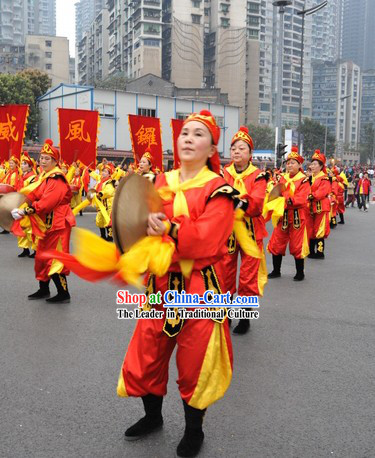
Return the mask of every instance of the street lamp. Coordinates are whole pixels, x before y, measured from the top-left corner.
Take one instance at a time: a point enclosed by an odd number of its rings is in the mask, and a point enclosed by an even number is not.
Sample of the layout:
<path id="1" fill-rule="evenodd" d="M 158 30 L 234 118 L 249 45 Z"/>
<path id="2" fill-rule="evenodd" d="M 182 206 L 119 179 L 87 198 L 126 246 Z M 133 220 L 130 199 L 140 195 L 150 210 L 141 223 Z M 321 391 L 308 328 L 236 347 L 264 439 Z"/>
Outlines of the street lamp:
<path id="1" fill-rule="evenodd" d="M 276 145 L 280 142 L 281 138 L 282 116 L 282 95 L 283 61 L 283 53 L 284 39 L 283 35 L 284 29 L 284 15 L 286 7 L 292 4 L 292 0 L 279 0 L 273 1 L 273 5 L 279 8 L 280 19 L 279 28 L 279 37 L 278 60 L 278 66 L 279 64 L 277 87 L 276 110 L 275 123 L 278 130 L 277 134 Z"/>
<path id="2" fill-rule="evenodd" d="M 327 0 L 309 9 L 304 9 L 301 11 L 297 12 L 297 15 L 302 16 L 302 23 L 301 46 L 301 50 L 300 73 L 300 93 L 299 110 L 298 133 L 298 148 L 300 151 L 301 139 L 302 113 L 303 88 L 303 66 L 304 44 L 304 36 L 305 16 L 311 15 L 323 8 L 328 4 Z"/>

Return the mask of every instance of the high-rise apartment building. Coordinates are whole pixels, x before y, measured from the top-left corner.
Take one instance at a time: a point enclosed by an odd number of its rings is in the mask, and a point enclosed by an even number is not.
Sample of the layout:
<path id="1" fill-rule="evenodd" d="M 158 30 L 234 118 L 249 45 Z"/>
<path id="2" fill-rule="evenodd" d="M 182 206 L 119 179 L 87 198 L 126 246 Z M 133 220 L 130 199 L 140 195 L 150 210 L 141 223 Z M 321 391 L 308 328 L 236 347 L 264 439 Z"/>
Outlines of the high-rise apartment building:
<path id="1" fill-rule="evenodd" d="M 106 0 L 79 0 L 75 5 L 75 29 L 76 47 L 83 37 L 84 33 L 89 30 L 90 26 L 101 10 L 103 8 L 105 8 Z"/>
<path id="2" fill-rule="evenodd" d="M 107 0 L 106 4 L 108 9 L 109 21 L 108 27 L 109 35 L 109 46 L 108 50 L 109 58 L 109 66 L 108 71 L 109 75 L 114 75 L 118 73 L 124 72 L 124 64 L 123 51 L 125 32 L 125 12 L 124 8 L 125 0 Z"/>
<path id="3" fill-rule="evenodd" d="M 326 6 L 312 15 L 312 31 L 311 54 L 311 59 L 314 61 L 324 62 L 329 61 L 334 62 L 340 57 L 341 18 L 342 0 L 330 0 Z M 318 6 L 323 1 L 319 0 L 311 0 L 308 7 Z"/>
<path id="4" fill-rule="evenodd" d="M 361 132 L 360 139 L 361 143 L 365 141 L 364 133 L 366 124 L 375 127 L 375 69 L 362 72 L 362 96 L 361 109 L 360 124 Z"/>
<path id="5" fill-rule="evenodd" d="M 162 5 L 161 0 L 141 0 L 135 1 L 125 0 L 124 5 L 124 34 L 122 46 L 123 46 L 123 67 L 125 75 L 130 78 L 137 78 L 146 74 L 151 73 L 161 77 L 162 47 Z"/>
<path id="6" fill-rule="evenodd" d="M 83 37 L 78 44 L 77 50 L 78 66 L 78 85 L 92 85 L 96 82 L 105 79 L 108 75 L 108 65 L 109 61 L 108 54 L 108 43 L 109 39 L 108 30 L 108 9 L 102 9 L 90 26 L 89 30 L 85 32 Z"/>
<path id="7" fill-rule="evenodd" d="M 312 117 L 323 125 L 327 126 L 329 132 L 335 135 L 339 153 L 344 144 L 352 147 L 356 147 L 359 141 L 360 110 L 361 94 L 361 74 L 359 66 L 349 61 L 337 61 L 314 64 L 313 68 Z"/>
<path id="8" fill-rule="evenodd" d="M 374 0 L 342 0 L 343 4 L 342 13 L 342 43 L 341 58 L 351 60 L 355 63 L 360 66 L 363 71 L 375 68 L 375 30 L 374 26 L 375 12 L 375 4 Z"/>
<path id="9" fill-rule="evenodd" d="M 204 70 L 204 51 L 205 1 L 179 0 L 163 0 L 163 39 L 162 62 L 162 77 L 172 82 L 177 86 L 182 88 L 195 87 L 199 88 L 202 87 Z"/>
<path id="10" fill-rule="evenodd" d="M 56 0 L 23 0 L 25 15 L 25 35 L 56 35 Z"/>
<path id="11" fill-rule="evenodd" d="M 0 46 L 3 45 L 22 46 L 24 43 L 24 36 L 25 32 L 24 25 L 24 0 L 0 0 Z"/>

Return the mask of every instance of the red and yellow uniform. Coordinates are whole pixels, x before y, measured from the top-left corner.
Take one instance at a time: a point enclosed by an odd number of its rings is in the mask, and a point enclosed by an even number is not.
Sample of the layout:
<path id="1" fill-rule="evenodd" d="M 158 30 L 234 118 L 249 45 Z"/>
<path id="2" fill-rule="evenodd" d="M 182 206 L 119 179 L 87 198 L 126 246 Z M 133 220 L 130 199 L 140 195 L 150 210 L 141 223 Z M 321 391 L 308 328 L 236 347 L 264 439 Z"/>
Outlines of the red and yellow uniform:
<path id="1" fill-rule="evenodd" d="M 266 174 L 256 167 L 250 162 L 247 168 L 243 172 L 238 173 L 233 164 L 224 168 L 224 177 L 228 184 L 234 188 L 240 193 L 239 197 L 247 203 L 244 218 L 250 237 L 256 242 L 261 253 L 261 258 L 255 258 L 245 253 L 239 245 L 233 233 L 228 240 L 228 252 L 223 261 L 226 284 L 226 291 L 230 291 L 233 295 L 236 291 L 236 281 L 238 261 L 238 256 L 241 255 L 241 263 L 238 290 L 238 295 L 245 296 L 262 296 L 267 279 L 267 273 L 265 256 L 263 246 L 263 238 L 267 236 L 267 232 L 265 228 L 265 222 L 262 213 L 266 192 L 267 183 Z"/>
<path id="2" fill-rule="evenodd" d="M 1 182 L 4 184 L 7 184 L 15 188 L 15 190 L 18 188 L 19 184 L 20 174 L 19 169 L 19 165 L 20 165 L 19 161 L 16 157 L 12 156 L 9 160 L 9 162 L 12 161 L 15 163 L 16 167 L 13 169 L 9 168 L 2 180 Z"/>
<path id="3" fill-rule="evenodd" d="M 102 170 L 108 170 L 110 176 L 104 177 L 93 172 L 89 175 L 96 180 L 98 181 L 95 187 L 97 203 L 96 207 L 97 207 L 96 225 L 101 229 L 103 229 L 111 225 L 110 223 L 112 207 L 115 190 L 114 182 L 111 177 L 113 172 L 112 168 L 107 164 Z"/>
<path id="4" fill-rule="evenodd" d="M 337 183 L 337 213 L 339 214 L 341 222 L 344 222 L 343 215 L 345 212 L 345 200 L 344 195 L 345 191 L 345 187 L 348 183 L 344 174 L 339 174 L 339 170 L 336 168 L 333 169 Z"/>
<path id="5" fill-rule="evenodd" d="M 285 200 L 285 208 L 283 217 L 279 221 L 273 232 L 267 247 L 269 252 L 274 255 L 285 255 L 288 242 L 289 244 L 289 250 L 291 255 L 297 259 L 303 259 L 309 254 L 307 228 L 306 227 L 306 215 L 307 199 L 310 192 L 310 184 L 308 178 L 300 171 L 295 176 L 291 177 L 288 173 L 281 177 L 279 183 L 283 183 L 287 189 L 282 193 Z"/>
<path id="6" fill-rule="evenodd" d="M 311 176 L 311 192 L 308 197 L 309 203 L 308 222 L 308 230 L 310 242 L 310 252 L 309 257 L 313 258 L 320 257 L 324 257 L 324 240 L 329 236 L 330 230 L 330 217 L 331 203 L 329 197 L 332 191 L 332 186 L 329 177 L 327 176 L 325 167 L 315 176 Z M 318 150 L 312 155 L 312 160 L 316 160 L 325 166 L 326 160 L 325 155 Z M 315 253 L 315 245 L 317 248 L 317 253 Z"/>
<path id="7" fill-rule="evenodd" d="M 184 322 L 178 318 L 170 321 L 162 319 L 139 320 L 127 351 L 119 379 L 118 392 L 119 396 L 144 396 L 150 392 L 158 396 L 165 396 L 167 389 L 169 360 L 176 345 L 178 347 L 176 355 L 179 374 L 178 383 L 182 399 L 191 406 L 198 409 L 204 409 L 223 396 L 230 383 L 232 372 L 232 348 L 227 324 L 205 319 L 189 319 Z M 171 234 L 175 237 L 176 251 L 167 274 L 159 278 L 153 275 L 148 276 L 147 292 L 174 290 L 202 294 L 209 289 L 219 292 L 225 291 L 220 261 L 227 251 L 226 243 L 233 226 L 233 202 L 228 198 L 226 182 L 214 173 L 205 168 L 192 181 L 191 188 L 188 182 L 184 182 L 179 191 L 179 170 L 159 175 L 156 179 L 156 188 L 160 190 L 163 200 L 164 212 L 173 224 Z M 181 191 L 186 200 L 188 214 L 175 215 Z M 190 277 L 183 276 L 181 265 L 184 259 L 192 263 L 192 269 Z M 156 310 L 163 310 L 162 306 L 155 305 Z M 143 354 L 147 348 L 147 357 Z"/>
<path id="8" fill-rule="evenodd" d="M 81 170 L 79 174 L 80 175 L 74 175 L 71 179 L 69 183 L 71 190 L 73 195 L 71 201 L 71 207 L 72 209 L 78 206 L 82 201 L 83 181 L 81 175 Z"/>

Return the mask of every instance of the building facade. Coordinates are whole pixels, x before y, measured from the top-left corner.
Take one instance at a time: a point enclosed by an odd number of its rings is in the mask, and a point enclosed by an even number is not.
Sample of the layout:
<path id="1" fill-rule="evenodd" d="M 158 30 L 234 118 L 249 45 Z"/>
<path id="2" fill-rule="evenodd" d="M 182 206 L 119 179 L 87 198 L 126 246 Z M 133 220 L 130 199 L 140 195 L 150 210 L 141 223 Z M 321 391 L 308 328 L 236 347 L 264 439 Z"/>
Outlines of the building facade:
<path id="1" fill-rule="evenodd" d="M 24 0 L 25 16 L 25 35 L 56 35 L 56 0 L 33 0 L 35 1 Z"/>
<path id="2" fill-rule="evenodd" d="M 314 64 L 313 71 L 313 88 L 312 117 L 326 127 L 329 132 L 336 136 L 337 150 L 339 154 L 343 152 L 344 147 L 356 148 L 359 142 L 360 122 L 361 88 L 361 74 L 359 66 L 349 61 L 339 61 Z"/>
<path id="3" fill-rule="evenodd" d="M 25 39 L 25 52 L 26 68 L 35 68 L 45 72 L 51 77 L 52 86 L 62 83 L 68 84 L 70 80 L 69 42 L 66 37 L 61 37 L 42 35 L 27 35 Z"/>
<path id="4" fill-rule="evenodd" d="M 0 5 L 0 45 L 23 46 L 24 42 L 25 27 L 24 26 L 24 0 L 1 0 Z"/>
<path id="5" fill-rule="evenodd" d="M 92 23 L 102 9 L 105 8 L 106 0 L 79 0 L 75 5 L 75 29 L 76 47 L 83 37 L 84 33 L 88 31 Z"/>
<path id="6" fill-rule="evenodd" d="M 216 118 L 221 128 L 221 135 L 218 150 L 223 157 L 229 157 L 230 143 L 233 136 L 238 129 L 239 121 L 239 109 L 233 106 L 171 97 L 129 92 L 108 90 L 82 86 L 59 85 L 48 92 L 38 100 L 41 116 L 39 138 L 51 138 L 55 144 L 59 144 L 59 139 L 57 119 L 57 107 L 98 110 L 100 114 L 100 126 L 98 144 L 110 149 L 128 151 L 132 149 L 128 126 L 128 114 L 146 115 L 161 118 L 163 150 L 172 151 L 173 147 L 170 126 L 170 118 L 185 117 L 192 112 L 209 108 Z"/>
<path id="7" fill-rule="evenodd" d="M 360 121 L 361 133 L 360 140 L 362 144 L 365 140 L 364 134 L 366 124 L 375 127 L 375 70 L 369 70 L 362 73 L 362 93 L 361 112 Z"/>
<path id="8" fill-rule="evenodd" d="M 342 44 L 341 57 L 346 60 L 350 60 L 360 66 L 363 71 L 369 70 L 375 68 L 375 32 L 374 28 L 375 8 L 375 2 L 372 0 L 342 0 L 343 4 L 342 13 Z"/>
<path id="9" fill-rule="evenodd" d="M 88 30 L 84 34 L 78 45 L 77 49 L 78 65 L 78 85 L 92 85 L 96 82 L 105 79 L 108 75 L 109 58 L 108 57 L 108 43 L 109 41 L 108 26 L 109 21 L 107 9 L 102 9 L 91 24 Z"/>

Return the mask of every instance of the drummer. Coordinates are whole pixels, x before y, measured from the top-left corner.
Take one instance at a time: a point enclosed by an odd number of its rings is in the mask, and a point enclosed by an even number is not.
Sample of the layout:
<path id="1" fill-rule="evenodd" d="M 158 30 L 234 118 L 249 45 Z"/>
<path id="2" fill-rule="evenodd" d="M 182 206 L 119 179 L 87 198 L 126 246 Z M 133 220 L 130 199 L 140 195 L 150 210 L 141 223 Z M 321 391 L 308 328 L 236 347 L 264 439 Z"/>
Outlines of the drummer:
<path id="1" fill-rule="evenodd" d="M 152 156 L 150 151 L 146 151 L 141 158 L 138 165 L 138 173 L 152 182 L 155 181 L 156 174 L 154 172 L 154 161 L 153 156 Z"/>
<path id="2" fill-rule="evenodd" d="M 14 187 L 13 191 L 17 191 L 16 190 L 18 186 L 20 176 L 19 167 L 20 164 L 18 159 L 14 156 L 11 156 L 9 160 L 9 168 L 7 172 L 1 181 L 1 183 Z M 8 231 L 4 229 L 0 234 L 9 234 L 9 231 Z"/>

